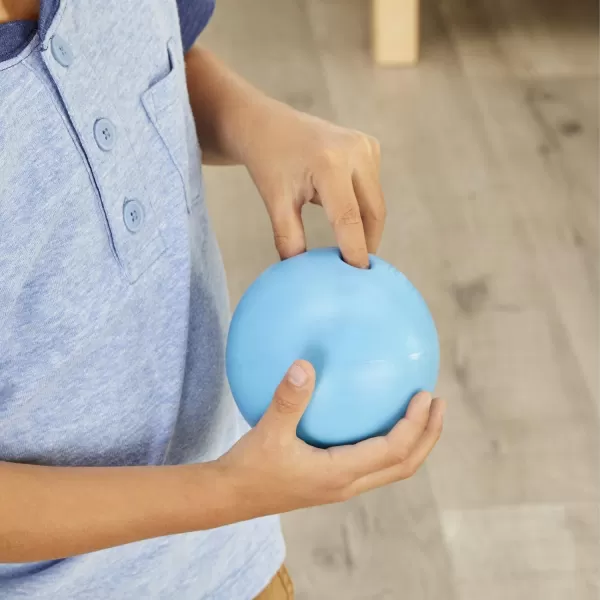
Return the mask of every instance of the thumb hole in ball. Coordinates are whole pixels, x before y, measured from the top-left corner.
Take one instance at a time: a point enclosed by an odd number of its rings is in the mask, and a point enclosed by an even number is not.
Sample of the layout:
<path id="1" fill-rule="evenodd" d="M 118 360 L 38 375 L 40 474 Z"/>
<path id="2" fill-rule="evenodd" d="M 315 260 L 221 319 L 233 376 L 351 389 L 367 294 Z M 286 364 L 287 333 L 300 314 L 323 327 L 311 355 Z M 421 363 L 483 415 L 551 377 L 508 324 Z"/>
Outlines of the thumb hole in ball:
<path id="1" fill-rule="evenodd" d="M 341 261 L 350 268 L 355 269 L 359 271 L 367 271 L 372 269 L 373 267 L 372 260 L 371 262 L 371 258 L 369 255 L 369 264 L 367 268 L 363 269 L 349 264 L 344 258 L 340 250 L 338 248 L 338 255 Z"/>

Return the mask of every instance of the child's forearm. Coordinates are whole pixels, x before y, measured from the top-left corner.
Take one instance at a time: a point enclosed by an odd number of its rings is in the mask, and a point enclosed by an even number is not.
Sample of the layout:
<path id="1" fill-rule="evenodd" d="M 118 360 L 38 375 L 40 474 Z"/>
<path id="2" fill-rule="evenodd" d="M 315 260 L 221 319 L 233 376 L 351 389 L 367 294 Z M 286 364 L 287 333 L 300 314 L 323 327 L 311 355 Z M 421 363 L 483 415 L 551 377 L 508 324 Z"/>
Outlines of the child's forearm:
<path id="1" fill-rule="evenodd" d="M 207 164 L 245 164 L 245 152 L 250 140 L 262 127 L 261 120 L 269 119 L 269 114 L 276 108 L 284 108 L 282 104 L 268 97 L 232 71 L 208 50 L 195 45 L 188 52 L 185 59 L 187 84 L 198 136 L 203 153 L 203 162 Z"/>
<path id="2" fill-rule="evenodd" d="M 343 501 L 363 492 L 412 476 L 434 446 L 441 432 L 444 403 L 427 393 L 416 394 L 405 415 L 387 435 L 344 447 L 322 450 L 309 446 L 296 437 L 297 428 L 314 390 L 316 373 L 306 361 L 297 361 L 277 389 L 270 405 L 262 419 L 225 454 L 215 462 L 175 466 L 110 467 L 47 467 L 0 462 L 0 562 L 28 562 L 60 558 L 165 535 L 208 529 L 271 514 L 280 514 L 300 508 Z"/>
<path id="3" fill-rule="evenodd" d="M 60 558 L 165 535 L 216 527 L 244 518 L 235 514 L 234 487 L 229 485 L 215 463 L 175 466 L 139 467 L 47 467 L 0 462 L 0 562 L 27 562 Z"/>

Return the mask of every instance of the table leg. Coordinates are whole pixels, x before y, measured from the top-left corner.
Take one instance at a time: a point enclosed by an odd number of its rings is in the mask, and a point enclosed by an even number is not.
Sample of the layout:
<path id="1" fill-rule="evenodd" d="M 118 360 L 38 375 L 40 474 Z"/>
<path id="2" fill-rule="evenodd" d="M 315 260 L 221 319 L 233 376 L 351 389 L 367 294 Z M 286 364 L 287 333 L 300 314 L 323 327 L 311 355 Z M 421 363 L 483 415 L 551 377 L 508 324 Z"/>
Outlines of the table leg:
<path id="1" fill-rule="evenodd" d="M 416 63 L 418 59 L 419 39 L 419 6 L 420 0 L 372 0 L 372 49 L 375 62 L 382 65 L 407 65 Z"/>

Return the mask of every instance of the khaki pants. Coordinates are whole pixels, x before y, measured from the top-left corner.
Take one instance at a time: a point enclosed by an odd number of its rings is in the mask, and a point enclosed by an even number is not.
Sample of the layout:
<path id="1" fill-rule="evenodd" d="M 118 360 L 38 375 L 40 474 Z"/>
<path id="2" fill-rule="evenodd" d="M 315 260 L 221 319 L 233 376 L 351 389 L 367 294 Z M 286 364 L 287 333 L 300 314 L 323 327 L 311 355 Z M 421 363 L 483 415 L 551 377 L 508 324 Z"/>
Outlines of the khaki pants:
<path id="1" fill-rule="evenodd" d="M 294 594 L 293 583 L 284 564 L 267 587 L 258 597 L 254 600 L 294 600 Z"/>

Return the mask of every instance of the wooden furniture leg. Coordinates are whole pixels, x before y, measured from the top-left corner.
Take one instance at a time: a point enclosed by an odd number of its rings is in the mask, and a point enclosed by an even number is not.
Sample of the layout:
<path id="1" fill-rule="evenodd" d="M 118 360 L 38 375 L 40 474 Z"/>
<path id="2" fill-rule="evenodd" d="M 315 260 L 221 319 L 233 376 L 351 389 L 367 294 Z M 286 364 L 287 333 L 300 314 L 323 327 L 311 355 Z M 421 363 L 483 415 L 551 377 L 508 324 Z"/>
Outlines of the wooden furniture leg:
<path id="1" fill-rule="evenodd" d="M 375 62 L 381 65 L 408 65 L 416 63 L 418 59 L 419 39 L 419 6 L 420 0 L 372 0 L 372 49 Z"/>

